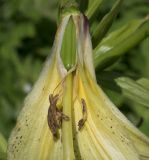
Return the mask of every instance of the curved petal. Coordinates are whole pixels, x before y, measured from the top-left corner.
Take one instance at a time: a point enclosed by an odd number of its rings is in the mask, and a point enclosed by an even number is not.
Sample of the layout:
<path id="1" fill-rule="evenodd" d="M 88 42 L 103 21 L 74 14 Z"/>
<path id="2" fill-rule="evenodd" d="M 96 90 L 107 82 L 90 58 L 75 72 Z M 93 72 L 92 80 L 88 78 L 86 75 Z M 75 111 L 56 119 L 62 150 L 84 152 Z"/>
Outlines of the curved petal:
<path id="1" fill-rule="evenodd" d="M 88 115 L 88 119 L 86 125 L 85 123 L 86 128 L 90 128 L 94 137 L 91 139 L 96 139 L 96 142 L 97 140 L 99 144 L 101 144 L 96 147 L 100 149 L 100 145 L 103 150 L 106 154 L 109 159 L 115 159 L 113 160 L 120 159 L 125 159 L 123 160 L 131 159 L 138 160 L 142 157 L 148 157 L 148 152 L 149 146 L 148 139 L 129 122 L 114 105 L 103 92 L 96 84 L 93 80 L 87 78 L 85 74 L 84 74 L 82 70 L 80 74 L 81 80 L 83 82 L 81 82 L 79 87 L 81 91 L 80 96 L 84 98 L 87 104 Z M 131 134 L 135 132 L 137 136 Z M 141 146 L 137 146 L 137 142 L 139 145 Z M 92 85 L 90 84 L 92 81 Z"/>

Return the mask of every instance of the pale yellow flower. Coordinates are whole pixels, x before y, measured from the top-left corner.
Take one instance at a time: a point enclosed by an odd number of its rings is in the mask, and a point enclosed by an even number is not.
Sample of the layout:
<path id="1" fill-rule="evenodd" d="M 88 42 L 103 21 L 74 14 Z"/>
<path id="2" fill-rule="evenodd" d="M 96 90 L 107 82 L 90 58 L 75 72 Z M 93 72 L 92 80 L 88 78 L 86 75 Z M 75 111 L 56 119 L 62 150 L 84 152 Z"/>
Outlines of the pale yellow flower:
<path id="1" fill-rule="evenodd" d="M 13 131 L 9 140 L 8 155 L 8 160 L 89 160 L 145 160 L 149 159 L 149 139 L 144 135 L 134 126 L 133 126 L 109 99 L 97 84 L 93 65 L 92 54 L 92 49 L 87 19 L 81 13 L 71 13 L 64 16 L 58 29 L 53 47 L 51 56 L 47 60 L 40 75 L 38 80 L 30 93 L 25 100 L 23 109 L 19 116 L 16 126 Z M 74 22 L 76 33 L 76 63 L 68 70 L 66 69 L 61 58 L 61 47 L 63 42 L 64 32 L 71 18 Z M 51 117 L 48 116 L 49 107 L 52 107 L 49 101 L 49 95 L 54 98 L 57 94 L 57 101 L 56 105 L 57 113 L 62 114 L 68 118 L 67 120 L 60 117 L 62 121 L 62 126 L 56 127 L 58 133 L 56 138 L 51 129 L 48 125 L 48 121 L 54 114 L 50 112 Z M 56 119 L 53 124 L 57 124 Z"/>

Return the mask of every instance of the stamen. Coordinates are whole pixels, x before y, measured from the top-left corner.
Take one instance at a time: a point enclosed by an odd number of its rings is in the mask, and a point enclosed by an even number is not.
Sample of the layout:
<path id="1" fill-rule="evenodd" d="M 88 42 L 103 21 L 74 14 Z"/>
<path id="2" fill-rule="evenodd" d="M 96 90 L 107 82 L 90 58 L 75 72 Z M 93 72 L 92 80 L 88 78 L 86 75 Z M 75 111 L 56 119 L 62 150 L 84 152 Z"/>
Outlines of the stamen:
<path id="1" fill-rule="evenodd" d="M 83 98 L 81 99 L 82 107 L 82 111 L 83 117 L 80 121 L 79 119 L 78 126 L 79 126 L 78 130 L 81 130 L 85 123 L 87 119 L 87 109 L 85 100 Z"/>
<path id="2" fill-rule="evenodd" d="M 66 76 L 58 83 L 58 84 L 53 91 L 53 95 L 55 91 L 56 93 L 56 91 L 59 87 L 60 86 L 65 82 Z"/>

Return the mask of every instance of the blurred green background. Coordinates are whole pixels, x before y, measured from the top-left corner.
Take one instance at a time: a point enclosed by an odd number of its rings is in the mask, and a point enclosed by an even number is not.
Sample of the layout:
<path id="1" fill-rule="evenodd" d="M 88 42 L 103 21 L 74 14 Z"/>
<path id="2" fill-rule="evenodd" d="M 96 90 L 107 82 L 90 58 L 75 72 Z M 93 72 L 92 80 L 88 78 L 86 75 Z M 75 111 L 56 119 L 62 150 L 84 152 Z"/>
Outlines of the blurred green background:
<path id="1" fill-rule="evenodd" d="M 7 139 L 9 136 L 11 131 L 15 124 L 17 116 L 22 106 L 23 99 L 30 90 L 37 78 L 42 67 L 43 62 L 50 53 L 57 26 L 58 1 L 56 0 L 0 0 L 0 12 L 1 10 L 0 19 L 0 131 Z M 131 76 L 135 78 L 145 77 L 149 78 L 149 37 L 139 45 L 124 56 L 114 65 L 111 68 L 112 71 L 122 74 Z M 103 88 L 108 95 L 126 116 L 136 125 L 141 121 L 144 122 L 139 127 L 145 134 L 149 136 L 149 111 L 142 105 L 138 104 L 134 101 L 127 99 L 124 95 L 120 95 L 116 92 L 109 90 L 103 85 Z M 125 0 L 121 9 L 110 31 L 115 29 L 127 23 L 136 18 L 142 18 L 147 15 L 149 8 L 149 0 Z M 116 1 L 112 0 L 104 0 L 104 3 L 100 6 L 98 14 L 98 21 L 109 11 L 112 5 Z"/>

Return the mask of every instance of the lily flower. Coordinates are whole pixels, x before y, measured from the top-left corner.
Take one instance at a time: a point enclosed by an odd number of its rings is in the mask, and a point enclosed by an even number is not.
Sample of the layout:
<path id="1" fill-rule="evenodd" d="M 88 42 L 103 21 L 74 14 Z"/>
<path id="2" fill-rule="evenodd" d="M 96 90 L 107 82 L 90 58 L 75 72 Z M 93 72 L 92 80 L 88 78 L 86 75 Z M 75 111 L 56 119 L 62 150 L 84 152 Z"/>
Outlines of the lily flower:
<path id="1" fill-rule="evenodd" d="M 92 55 L 92 47 L 87 18 L 82 14 L 78 12 L 72 12 L 70 13 L 65 13 L 62 17 L 61 22 L 58 28 L 53 46 L 52 52 L 50 56 L 47 60 L 39 77 L 32 90 L 25 100 L 23 108 L 18 118 L 16 126 L 13 130 L 9 140 L 8 151 L 8 160 L 145 160 L 149 159 L 149 139 L 134 126 L 127 119 L 108 98 L 96 81 Z"/>

